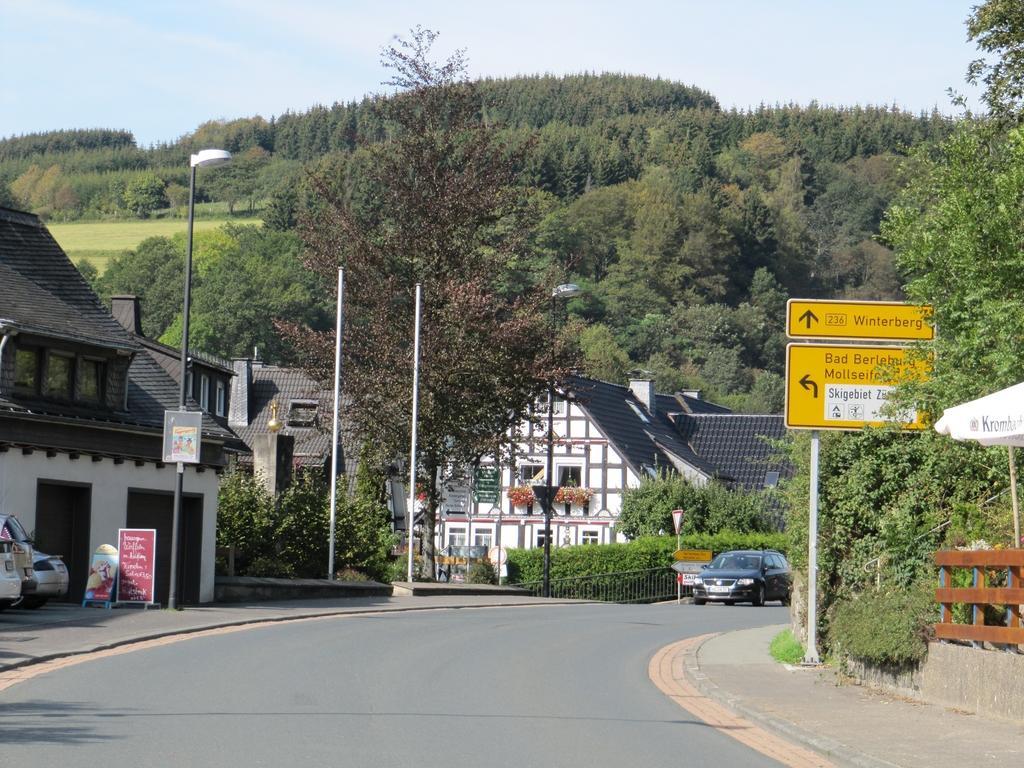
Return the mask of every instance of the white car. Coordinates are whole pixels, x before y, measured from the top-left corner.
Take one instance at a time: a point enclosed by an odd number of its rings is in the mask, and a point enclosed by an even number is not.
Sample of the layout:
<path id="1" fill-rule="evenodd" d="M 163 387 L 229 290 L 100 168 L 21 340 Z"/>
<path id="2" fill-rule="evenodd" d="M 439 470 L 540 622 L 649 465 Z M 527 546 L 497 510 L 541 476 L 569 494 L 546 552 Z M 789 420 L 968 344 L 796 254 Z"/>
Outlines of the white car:
<path id="1" fill-rule="evenodd" d="M 22 608 L 33 609 L 41 607 L 51 598 L 61 598 L 67 595 L 69 584 L 69 575 L 65 564 L 59 556 L 50 555 L 35 551 L 33 563 L 37 585 L 34 594 L 24 596 L 15 605 Z"/>
<path id="2" fill-rule="evenodd" d="M 9 606 L 21 599 L 21 575 L 15 561 L 12 541 L 0 538 L 0 610 Z"/>

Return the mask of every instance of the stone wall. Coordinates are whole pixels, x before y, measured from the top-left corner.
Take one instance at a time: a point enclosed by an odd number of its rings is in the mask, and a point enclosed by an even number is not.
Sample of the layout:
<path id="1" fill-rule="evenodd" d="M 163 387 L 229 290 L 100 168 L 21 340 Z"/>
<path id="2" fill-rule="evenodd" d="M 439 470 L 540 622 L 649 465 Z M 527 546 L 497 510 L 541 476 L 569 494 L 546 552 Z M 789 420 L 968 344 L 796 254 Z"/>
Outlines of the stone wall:
<path id="1" fill-rule="evenodd" d="M 1000 650 L 976 648 L 950 643 L 931 642 L 926 660 L 918 667 L 894 668 L 876 666 L 854 661 L 848 663 L 847 672 L 864 685 L 930 704 L 958 709 L 984 716 L 1024 723 L 1024 655 Z"/>

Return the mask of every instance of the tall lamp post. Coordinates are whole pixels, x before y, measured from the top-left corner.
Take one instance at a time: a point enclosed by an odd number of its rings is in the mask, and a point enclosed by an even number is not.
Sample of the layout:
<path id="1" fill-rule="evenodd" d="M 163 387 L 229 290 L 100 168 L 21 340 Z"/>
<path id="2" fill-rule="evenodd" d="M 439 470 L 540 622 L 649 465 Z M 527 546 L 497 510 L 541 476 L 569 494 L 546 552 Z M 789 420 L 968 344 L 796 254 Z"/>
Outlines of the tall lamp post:
<path id="1" fill-rule="evenodd" d="M 549 379 L 548 384 L 548 406 L 544 513 L 543 595 L 550 598 L 550 568 L 551 522 L 553 495 L 553 444 L 554 440 L 553 423 L 553 415 L 555 390 L 554 381 Z M 551 294 L 550 329 L 554 343 L 556 302 L 560 299 L 567 299 L 579 295 L 582 291 L 578 285 L 571 283 L 556 285 Z"/>
<path id="2" fill-rule="evenodd" d="M 191 296 L 191 273 L 193 242 L 194 212 L 196 169 L 200 167 L 212 167 L 230 162 L 231 152 L 219 149 L 206 149 L 191 155 L 187 235 L 180 365 L 179 410 L 185 411 L 188 393 L 186 388 L 188 357 L 190 307 Z M 178 461 L 173 506 L 170 561 L 170 579 L 168 599 L 168 609 L 177 609 L 177 588 L 178 532 L 181 513 L 184 464 Z"/>

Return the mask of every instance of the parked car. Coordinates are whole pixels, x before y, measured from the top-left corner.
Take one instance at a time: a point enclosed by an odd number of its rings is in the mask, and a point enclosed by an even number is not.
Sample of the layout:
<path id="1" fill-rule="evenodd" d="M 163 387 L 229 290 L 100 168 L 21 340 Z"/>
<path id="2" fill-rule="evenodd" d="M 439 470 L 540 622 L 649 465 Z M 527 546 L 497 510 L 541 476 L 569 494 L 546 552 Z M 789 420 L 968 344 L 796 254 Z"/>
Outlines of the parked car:
<path id="1" fill-rule="evenodd" d="M 21 580 L 21 588 L 20 593 L 23 597 L 35 593 L 37 585 L 33 564 L 34 554 L 31 540 L 21 524 L 13 514 L 0 514 L 0 540 L 11 541 L 16 568 Z M 0 605 L 1 610 L 9 605 Z"/>
<path id="2" fill-rule="evenodd" d="M 693 590 L 694 604 L 702 605 L 709 601 L 719 601 L 730 605 L 740 602 L 749 602 L 756 606 L 762 605 L 768 600 L 778 600 L 784 605 L 789 605 L 791 589 L 790 567 L 783 555 L 775 550 L 743 550 L 725 552 L 718 555 L 694 579 Z"/>
<path id="3" fill-rule="evenodd" d="M 23 596 L 13 604 L 19 608 L 36 609 L 46 604 L 50 598 L 61 598 L 67 596 L 69 585 L 69 577 L 67 567 L 60 556 L 50 555 L 35 550 L 33 563 L 37 584 L 35 593 Z"/>
<path id="4" fill-rule="evenodd" d="M 13 550 L 14 542 L 4 539 L 0 539 L 0 611 L 10 606 L 16 601 L 21 599 L 21 579 Z"/>

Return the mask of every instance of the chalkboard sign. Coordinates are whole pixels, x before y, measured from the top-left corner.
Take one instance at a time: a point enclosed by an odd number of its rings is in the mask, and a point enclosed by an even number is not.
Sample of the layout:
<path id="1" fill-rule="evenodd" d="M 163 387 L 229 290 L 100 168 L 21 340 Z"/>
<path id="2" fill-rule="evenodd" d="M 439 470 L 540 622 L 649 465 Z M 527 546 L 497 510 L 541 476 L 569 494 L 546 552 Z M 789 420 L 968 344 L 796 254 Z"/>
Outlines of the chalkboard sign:
<path id="1" fill-rule="evenodd" d="M 119 566 L 118 603 L 135 603 L 154 604 L 155 591 L 156 529 L 119 529 L 118 534 Z"/>

